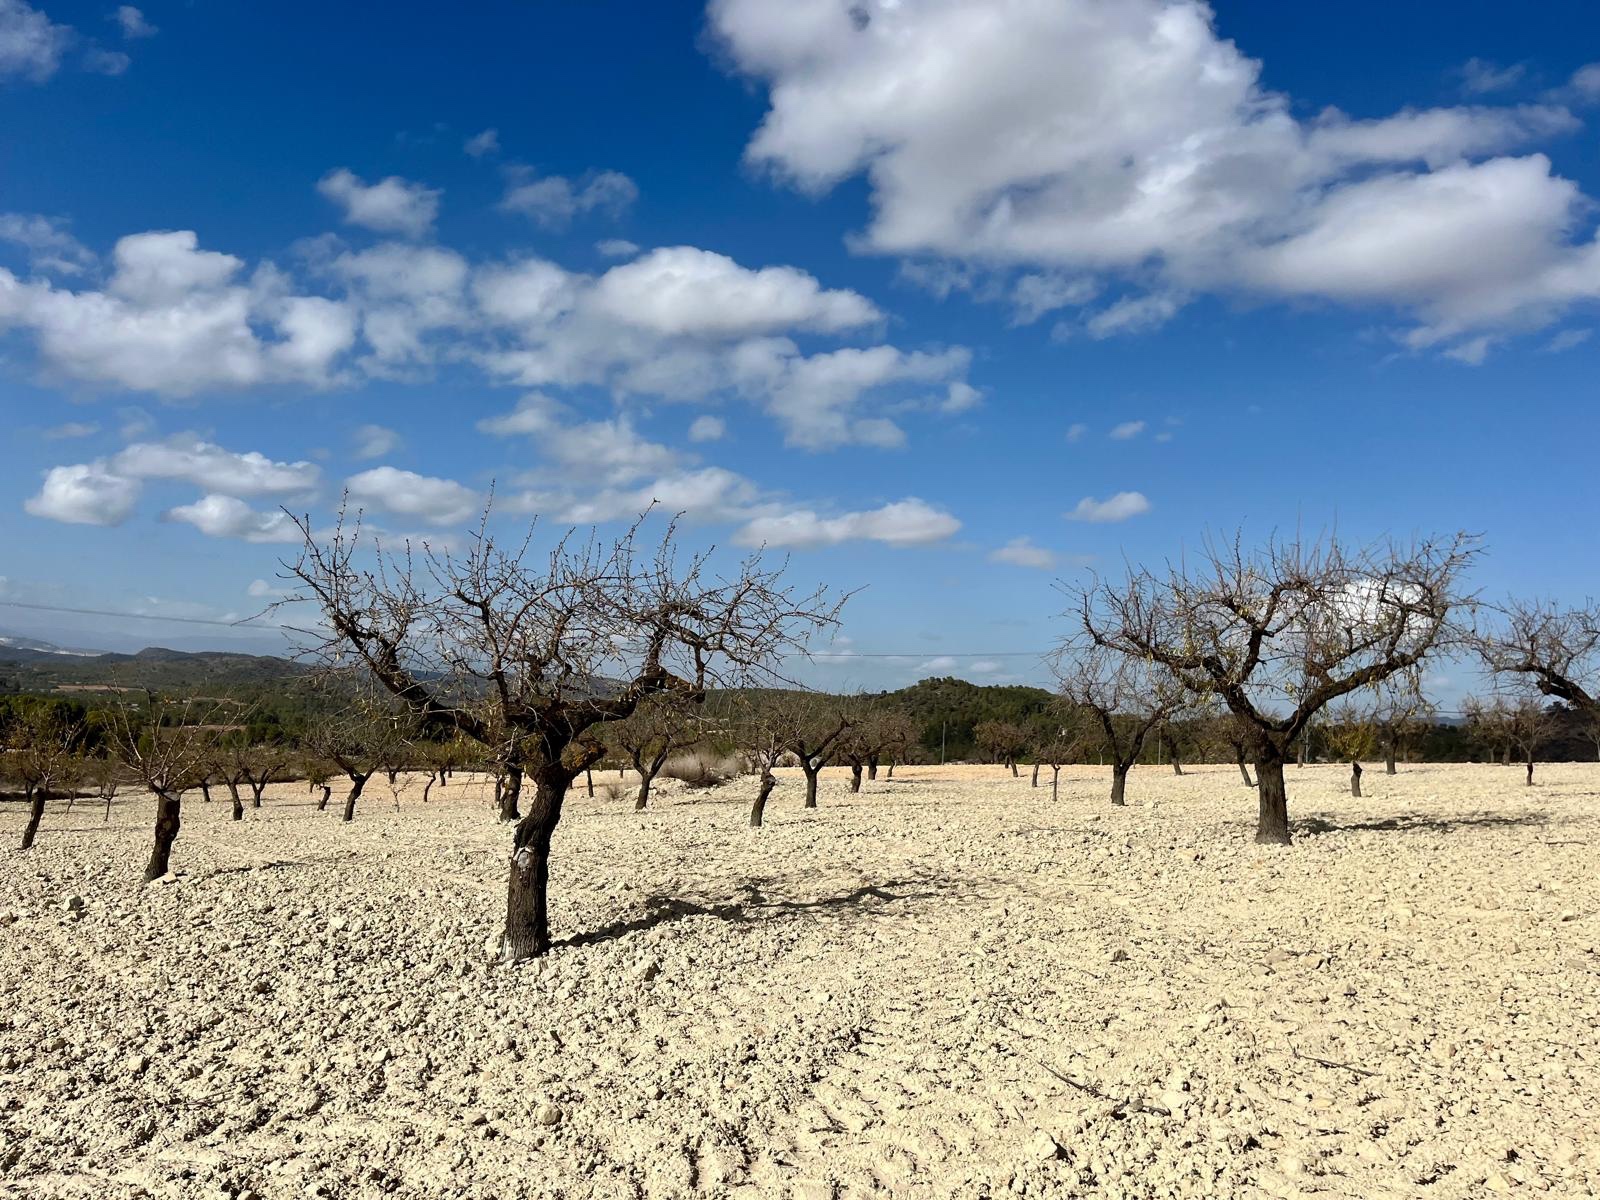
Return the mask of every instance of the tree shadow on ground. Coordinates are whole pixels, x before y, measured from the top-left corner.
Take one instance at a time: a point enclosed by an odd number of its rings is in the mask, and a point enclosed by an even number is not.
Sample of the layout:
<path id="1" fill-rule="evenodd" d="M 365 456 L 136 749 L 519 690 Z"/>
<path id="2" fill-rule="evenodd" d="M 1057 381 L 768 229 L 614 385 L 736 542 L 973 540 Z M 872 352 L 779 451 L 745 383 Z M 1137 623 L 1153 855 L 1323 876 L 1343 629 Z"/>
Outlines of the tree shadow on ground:
<path id="1" fill-rule="evenodd" d="M 1483 813 L 1461 816 L 1433 816 L 1416 813 L 1398 814 L 1387 818 L 1352 821 L 1334 821 L 1318 816 L 1308 817 L 1291 823 L 1294 833 L 1315 834 L 1379 831 L 1419 831 L 1445 833 L 1474 828 L 1511 828 L 1547 825 L 1551 823 L 1551 814 L 1538 811 L 1518 814 Z"/>
<path id="2" fill-rule="evenodd" d="M 697 917 L 706 917 L 736 925 L 810 913 L 865 920 L 894 906 L 897 912 L 910 902 L 954 898 L 981 898 L 981 894 L 962 882 L 941 877 L 926 877 L 863 885 L 842 894 L 807 900 L 771 899 L 764 890 L 772 881 L 754 878 L 739 886 L 739 895 L 730 901 L 706 904 L 675 897 L 655 895 L 644 898 L 641 914 L 553 942 L 555 946 L 576 947 L 614 940 L 666 924 Z"/>

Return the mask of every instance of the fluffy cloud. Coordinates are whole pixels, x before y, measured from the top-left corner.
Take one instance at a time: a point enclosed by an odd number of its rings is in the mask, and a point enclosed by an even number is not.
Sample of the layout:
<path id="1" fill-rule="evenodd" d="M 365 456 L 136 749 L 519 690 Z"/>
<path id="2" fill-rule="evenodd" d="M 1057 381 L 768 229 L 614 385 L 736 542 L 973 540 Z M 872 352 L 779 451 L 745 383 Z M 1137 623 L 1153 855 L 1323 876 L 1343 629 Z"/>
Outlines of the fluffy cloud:
<path id="1" fill-rule="evenodd" d="M 33 8 L 23 0 L 0 0 L 0 82 L 15 79 L 38 83 L 49 79 L 59 68 L 61 57 L 73 40 L 72 28 L 54 23 L 43 13 Z"/>
<path id="2" fill-rule="evenodd" d="M 344 222 L 384 233 L 394 233 L 413 238 L 423 237 L 429 232 L 437 215 L 440 191 L 392 175 L 370 186 L 346 168 L 340 168 L 329 173 L 317 182 L 317 192 L 342 208 Z"/>
<path id="3" fill-rule="evenodd" d="M 276 462 L 257 452 L 236 453 L 192 437 L 181 436 L 161 442 L 137 443 L 127 446 L 110 460 L 110 470 L 131 479 L 148 479 L 189 482 L 207 491 L 233 497 L 286 496 L 313 493 L 320 481 L 320 469 L 310 462 Z"/>
<path id="4" fill-rule="evenodd" d="M 1065 294 L 1069 278 L 1117 278 L 1152 287 L 1152 300 L 1129 295 L 1087 323 L 1096 337 L 1148 327 L 1172 315 L 1184 294 L 1233 290 L 1394 308 L 1415 318 L 1424 344 L 1545 322 L 1576 300 L 1600 295 L 1600 253 L 1592 240 L 1574 240 L 1587 200 L 1541 156 L 1502 157 L 1524 145 L 1573 131 L 1577 121 L 1561 107 L 1409 109 L 1377 120 L 1353 120 L 1333 110 L 1302 121 L 1286 97 L 1260 86 L 1261 65 L 1215 32 L 1211 8 L 1198 0 L 1009 0 L 1002 14 L 979 0 L 794 0 L 777 20 L 764 0 L 711 0 L 711 26 L 737 68 L 769 84 L 769 110 L 746 150 L 748 158 L 815 194 L 863 172 L 871 187 L 872 218 L 856 244 L 869 251 L 1057 273 L 1019 295 L 1019 320 L 1081 298 Z M 1588 79 L 1576 77 L 1563 98 L 1582 99 Z"/>
<path id="5" fill-rule="evenodd" d="M 131 39 L 147 38 L 155 35 L 158 31 L 157 27 L 150 23 L 139 8 L 129 5 L 121 5 L 114 13 L 112 19 L 116 21 L 124 37 Z"/>
<path id="6" fill-rule="evenodd" d="M 688 430 L 689 441 L 697 443 L 709 442 L 721 440 L 726 434 L 726 422 L 722 418 L 707 414 L 697 417 L 691 424 Z"/>
<path id="7" fill-rule="evenodd" d="M 499 206 L 502 211 L 523 215 L 548 228 L 563 228 L 575 217 L 596 212 L 613 217 L 619 216 L 638 198 L 638 188 L 627 175 L 611 170 L 595 172 L 577 181 L 561 176 L 535 176 L 527 167 L 513 167 L 508 170 L 509 184 Z"/>
<path id="8" fill-rule="evenodd" d="M 322 386 L 329 384 L 334 360 L 355 340 L 354 318 L 343 306 L 324 298 L 290 295 L 276 273 L 263 269 L 247 284 L 236 281 L 244 264 L 234 256 L 200 250 L 193 231 L 130 234 L 117 242 L 113 252 L 114 271 L 104 290 L 70 290 L 39 281 L 27 282 L 0 267 L 0 330 L 17 326 L 33 331 L 42 360 L 50 369 L 76 380 L 182 396 L 207 388 L 294 382 Z"/>
<path id="9" fill-rule="evenodd" d="M 466 140 L 463 145 L 464 152 L 471 157 L 478 158 L 499 153 L 500 147 L 497 129 L 490 128 L 482 131 Z"/>
<path id="10" fill-rule="evenodd" d="M 863 297 L 852 291 L 823 289 L 812 275 L 793 267 L 744 268 L 727 256 L 687 246 L 659 249 L 634 261 L 610 269 L 595 282 L 590 302 L 594 310 L 621 323 L 666 336 L 685 335 L 719 337 L 750 336 L 791 329 L 837 333 L 882 320 L 879 311 Z"/>
<path id="11" fill-rule="evenodd" d="M 1113 523 L 1129 519 L 1149 511 L 1150 503 L 1141 492 L 1120 492 L 1104 500 L 1097 500 L 1092 497 L 1084 497 L 1074 509 L 1064 515 L 1070 520 L 1097 523 Z"/>
<path id="12" fill-rule="evenodd" d="M 236 538 L 253 543 L 279 544 L 299 541 L 302 535 L 291 518 L 284 512 L 258 512 L 242 501 L 226 495 L 205 495 L 195 503 L 171 508 L 164 515 L 167 520 L 191 525 L 208 536 Z"/>
<path id="13" fill-rule="evenodd" d="M 877 542 L 893 546 L 921 545 L 945 540 L 961 529 L 961 523 L 954 517 L 913 497 L 872 510 L 846 513 L 835 517 L 824 517 L 807 508 L 753 519 L 734 533 L 734 541 L 740 545 L 807 549 L 860 540 Z"/>
<path id="14" fill-rule="evenodd" d="M 1117 424 L 1108 432 L 1108 437 L 1114 440 L 1129 440 L 1137 437 L 1144 433 L 1147 427 L 1147 422 L 1143 420 L 1134 420 Z M 1069 440 L 1076 440 L 1071 437 L 1071 432 L 1069 429 Z M 1072 428 L 1080 428 L 1076 426 Z"/>
<path id="15" fill-rule="evenodd" d="M 373 424 L 367 424 L 358 427 L 354 432 L 353 456 L 358 459 L 369 459 L 382 457 L 391 453 L 401 445 L 401 438 L 397 432 L 384 426 Z"/>
<path id="16" fill-rule="evenodd" d="M 381 509 L 395 514 L 417 518 L 433 525 L 460 524 L 475 515 L 483 503 L 479 494 L 455 481 L 427 476 L 383 465 L 352 476 L 346 482 L 347 493 L 358 505 Z"/>
<path id="17" fill-rule="evenodd" d="M 24 508 L 30 515 L 66 523 L 109 526 L 118 524 L 129 515 L 137 501 L 141 490 L 138 481 L 110 472 L 102 462 L 54 467 L 47 471 L 40 492 L 25 501 Z"/>
<path id="18" fill-rule="evenodd" d="M 607 258 L 630 258 L 638 254 L 640 247 L 635 243 L 625 239 L 611 238 L 598 241 L 595 245 L 596 252 Z"/>
<path id="19" fill-rule="evenodd" d="M 320 471 L 313 464 L 276 462 L 256 452 L 235 453 L 191 436 L 179 436 L 164 442 L 133 443 L 108 459 L 51 468 L 39 493 L 25 502 L 25 509 L 32 515 L 69 523 L 115 525 L 125 519 L 139 500 L 145 480 L 195 484 L 207 493 L 197 502 L 169 510 L 167 519 L 188 523 L 213 536 L 241 537 L 251 541 L 292 541 L 292 525 L 283 514 L 257 514 L 238 497 L 309 496 L 320 482 Z"/>
<path id="20" fill-rule="evenodd" d="M 1491 62 L 1475 57 L 1465 62 L 1459 70 L 1463 91 L 1473 95 L 1482 95 L 1505 90 L 1512 87 L 1522 79 L 1526 72 L 1524 64 L 1516 64 L 1506 67 L 1500 67 Z"/>
<path id="21" fill-rule="evenodd" d="M 0 213 L 0 242 L 8 242 L 22 247 L 28 257 L 30 267 L 35 270 L 74 275 L 79 274 L 95 264 L 95 256 L 67 231 L 63 222 L 34 214 Z"/>
<path id="22" fill-rule="evenodd" d="M 1030 538 L 1024 536 L 1013 539 L 990 553 L 989 559 L 995 562 L 1036 569 L 1049 569 L 1056 565 L 1056 556 L 1051 550 L 1033 544 Z"/>

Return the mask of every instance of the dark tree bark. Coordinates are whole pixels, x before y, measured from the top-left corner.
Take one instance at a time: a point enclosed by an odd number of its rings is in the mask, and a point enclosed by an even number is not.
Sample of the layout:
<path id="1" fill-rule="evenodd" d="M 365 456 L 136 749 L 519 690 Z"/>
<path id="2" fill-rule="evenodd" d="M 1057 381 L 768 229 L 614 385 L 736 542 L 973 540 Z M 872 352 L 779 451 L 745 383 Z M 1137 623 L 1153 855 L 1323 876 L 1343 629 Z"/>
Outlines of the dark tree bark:
<path id="1" fill-rule="evenodd" d="M 876 754 L 870 756 L 867 762 L 867 779 L 870 781 L 876 781 L 880 762 L 880 756 Z"/>
<path id="2" fill-rule="evenodd" d="M 20 849 L 25 851 L 32 848 L 45 810 L 45 790 L 28 785 L 26 789 L 26 795 L 29 802 L 29 816 L 21 840 Z"/>
<path id="3" fill-rule="evenodd" d="M 1397 763 L 1396 742 L 1394 738 L 1385 740 L 1385 775 L 1397 775 Z"/>
<path id="4" fill-rule="evenodd" d="M 181 793 L 175 791 L 158 793 L 152 852 L 144 874 L 144 881 L 151 882 L 169 874 L 171 849 L 181 828 Z"/>
<path id="5" fill-rule="evenodd" d="M 498 804 L 498 819 L 504 822 L 520 821 L 519 803 L 523 780 L 523 768 L 514 765 L 508 767 L 503 778 L 499 779 Z"/>
<path id="6" fill-rule="evenodd" d="M 635 811 L 641 811 L 646 809 L 654 778 L 658 775 L 674 745 L 669 740 L 664 743 L 659 751 L 647 764 L 641 750 L 630 751 L 630 756 L 640 777 L 640 785 L 635 804 Z"/>
<path id="7" fill-rule="evenodd" d="M 1014 779 L 1020 777 L 1020 772 L 1016 758 L 1011 758 L 1007 761 Z"/>
<path id="8" fill-rule="evenodd" d="M 587 797 L 594 798 L 594 784 L 592 774 L 592 770 L 585 771 Z"/>
<path id="9" fill-rule="evenodd" d="M 1036 788 L 1038 787 L 1040 768 L 1041 764 L 1037 761 L 1035 761 L 1032 768 L 1031 787 Z"/>
<path id="10" fill-rule="evenodd" d="M 243 805 L 238 786 L 238 780 L 234 778 L 227 778 L 225 782 L 230 795 L 232 808 L 231 819 L 235 821 L 242 820 L 244 813 Z"/>
<path id="11" fill-rule="evenodd" d="M 511 961 L 544 955 L 550 948 L 547 900 L 550 847 L 565 795 L 578 775 L 558 765 L 546 764 L 534 773 L 535 791 L 527 812 L 515 829 L 507 888 L 507 914 L 502 943 L 502 958 Z"/>
<path id="12" fill-rule="evenodd" d="M 341 820 L 345 823 L 352 822 L 355 814 L 356 802 L 362 793 L 372 772 L 357 772 L 350 775 L 352 786 L 346 797 Z"/>
<path id="13" fill-rule="evenodd" d="M 212 798 L 208 780 L 201 782 L 200 786 L 202 793 L 203 801 L 207 803 L 211 802 Z"/>
<path id="14" fill-rule="evenodd" d="M 438 773 L 430 772 L 425 783 L 424 790 L 421 798 L 423 803 L 427 803 L 432 789 L 438 777 Z"/>
<path id="15" fill-rule="evenodd" d="M 821 769 L 821 765 L 811 766 L 806 758 L 802 757 L 801 764 L 805 779 L 805 791 L 804 808 L 813 809 L 817 807 L 817 795 L 818 779 Z"/>
<path id="16" fill-rule="evenodd" d="M 896 764 L 892 759 L 888 765 L 887 776 L 888 779 L 892 780 L 894 776 L 894 772 Z M 1597 758 L 1600 758 L 1600 748 L 1597 748 Z"/>
<path id="17" fill-rule="evenodd" d="M 1262 754 L 1255 760 L 1259 803 L 1258 829 L 1255 838 L 1256 843 L 1288 845 L 1291 841 L 1288 816 L 1286 787 L 1282 759 L 1274 755 Z"/>
<path id="18" fill-rule="evenodd" d="M 1236 760 L 1244 785 L 1253 788 L 1257 785 L 1249 774 L 1246 755 L 1242 745 L 1235 745 Z"/>
<path id="19" fill-rule="evenodd" d="M 328 783 L 320 785 L 322 794 L 318 804 L 318 811 L 325 811 L 331 798 L 332 788 Z"/>
<path id="20" fill-rule="evenodd" d="M 765 805 L 777 781 L 770 771 L 764 771 L 760 783 L 758 795 L 753 804 L 750 816 L 750 825 L 754 828 L 759 828 L 763 825 Z"/>
<path id="21" fill-rule="evenodd" d="M 1129 768 L 1127 764 L 1115 763 L 1113 767 L 1113 773 L 1111 793 L 1111 803 L 1115 806 L 1126 806 L 1125 789 Z"/>
<path id="22" fill-rule="evenodd" d="M 1526 761 L 1526 767 L 1525 786 L 1531 787 L 1533 784 L 1534 768 L 1535 764 L 1533 754 L 1530 752 Z"/>
<path id="23" fill-rule="evenodd" d="M 1052 802 L 1057 801 L 1059 792 L 1059 778 L 1060 766 L 1053 766 L 1052 770 L 1053 772 L 1051 784 L 1052 797 Z"/>
<path id="24" fill-rule="evenodd" d="M 1361 780 L 1363 769 L 1359 762 L 1351 762 L 1351 771 L 1350 790 L 1352 798 L 1362 798 Z"/>
<path id="25" fill-rule="evenodd" d="M 851 782 L 850 789 L 852 793 L 859 793 L 861 787 L 863 771 L 863 766 L 859 763 L 855 763 L 851 765 Z"/>

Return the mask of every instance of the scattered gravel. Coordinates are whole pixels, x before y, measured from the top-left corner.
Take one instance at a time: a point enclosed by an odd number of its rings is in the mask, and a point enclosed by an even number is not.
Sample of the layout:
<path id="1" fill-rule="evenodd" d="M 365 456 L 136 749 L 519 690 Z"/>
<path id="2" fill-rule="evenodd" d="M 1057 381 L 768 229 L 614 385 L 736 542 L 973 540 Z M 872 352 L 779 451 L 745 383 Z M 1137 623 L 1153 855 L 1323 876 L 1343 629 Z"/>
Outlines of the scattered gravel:
<path id="1" fill-rule="evenodd" d="M 1505 767 L 1436 765 L 1367 772 L 1367 798 L 1350 800 L 1339 766 L 1289 772 L 1298 843 L 1287 850 L 1251 844 L 1255 801 L 1231 767 L 1135 771 L 1126 810 L 1109 807 L 1106 772 L 1064 771 L 1061 802 L 996 768 L 904 768 L 850 796 L 845 771 L 827 771 L 819 810 L 802 811 L 797 778 L 783 778 L 760 832 L 746 828 L 749 780 L 703 794 L 658 788 L 646 813 L 575 790 L 557 838 L 552 901 L 557 948 L 543 961 L 505 968 L 483 953 L 501 915 L 508 832 L 494 823 L 483 779 L 368 799 L 352 827 L 317 811 L 303 784 L 276 788 L 238 824 L 225 804 L 187 800 L 170 884 L 142 886 L 151 804 L 51 806 L 33 852 L 0 851 L 0 1195 L 34 1197 L 773 1197 L 1362 1197 L 1593 1196 L 1600 1184 L 1599 766 L 1542 766 L 1534 789 Z M 0 808 L 0 838 L 14 846 L 25 814 Z"/>

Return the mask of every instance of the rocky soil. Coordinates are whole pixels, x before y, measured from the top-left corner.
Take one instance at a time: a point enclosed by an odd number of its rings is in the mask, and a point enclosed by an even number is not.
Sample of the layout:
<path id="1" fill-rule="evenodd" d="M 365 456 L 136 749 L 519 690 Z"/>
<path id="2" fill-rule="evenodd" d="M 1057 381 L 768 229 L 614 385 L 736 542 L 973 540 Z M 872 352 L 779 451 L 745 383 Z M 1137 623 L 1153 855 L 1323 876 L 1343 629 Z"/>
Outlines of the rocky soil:
<path id="1" fill-rule="evenodd" d="M 818 811 L 800 809 L 798 779 L 782 782 L 761 832 L 746 828 L 749 780 L 704 795 L 665 790 L 645 815 L 624 799 L 573 797 L 557 837 L 553 913 L 560 945 L 544 962 L 503 968 L 483 952 L 500 914 L 508 833 L 493 821 L 483 780 L 460 780 L 423 806 L 418 785 L 405 782 L 397 805 L 375 780 L 353 827 L 316 811 L 302 785 L 278 787 L 237 826 L 223 803 L 187 802 L 174 881 L 141 886 L 151 802 L 50 807 L 36 850 L 18 854 L 19 805 L 0 818 L 0 1195 L 42 1197 L 936 1197 L 1373 1197 L 1592 1196 L 1600 1186 L 1600 766 L 1543 766 L 1532 790 L 1514 769 L 1457 765 L 1367 771 L 1367 799 L 1349 799 L 1340 767 L 1290 770 L 1296 846 L 1260 849 L 1250 842 L 1255 800 L 1231 768 L 1134 772 L 1128 809 L 1109 808 L 1103 771 L 1067 770 L 1059 802 L 997 768 L 907 768 L 850 796 L 842 771 L 829 771 Z"/>

